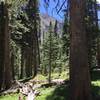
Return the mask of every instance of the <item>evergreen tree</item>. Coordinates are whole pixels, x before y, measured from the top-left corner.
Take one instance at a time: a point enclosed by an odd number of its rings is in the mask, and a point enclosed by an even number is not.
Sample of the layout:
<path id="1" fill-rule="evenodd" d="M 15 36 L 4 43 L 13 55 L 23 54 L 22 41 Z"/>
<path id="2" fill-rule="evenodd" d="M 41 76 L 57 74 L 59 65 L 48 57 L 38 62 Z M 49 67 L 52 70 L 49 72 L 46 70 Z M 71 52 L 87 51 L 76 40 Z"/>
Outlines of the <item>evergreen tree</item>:
<path id="1" fill-rule="evenodd" d="M 32 58 L 31 57 L 32 62 L 31 60 L 32 64 L 31 65 L 35 66 L 33 67 L 34 71 L 34 75 L 32 76 L 36 76 L 38 67 L 39 57 L 39 44 L 38 40 L 39 26 L 40 26 L 39 23 L 40 25 L 39 21 L 40 17 L 39 19 L 39 11 L 38 4 L 38 0 L 34 0 L 33 2 L 33 0 L 29 0 L 27 7 L 28 7 L 27 12 L 28 17 L 30 21 L 30 24 L 33 26 L 30 28 L 31 36 L 31 40 L 30 38 L 31 42 L 31 46 Z"/>
<path id="2" fill-rule="evenodd" d="M 69 22 L 67 13 L 65 11 L 64 20 L 63 31 L 62 35 L 63 47 L 63 54 L 66 55 L 66 59 L 69 55 L 69 51 L 70 45 L 70 39 L 69 26 Z"/>
<path id="3" fill-rule="evenodd" d="M 54 69 L 59 67 L 59 65 L 57 64 L 59 60 L 61 55 L 58 54 L 60 54 L 59 51 L 59 42 L 60 42 L 58 38 L 56 37 L 54 33 L 53 28 L 52 22 L 50 22 L 49 29 L 48 33 L 45 33 L 43 43 L 41 46 L 41 52 L 42 50 L 41 59 L 43 59 L 41 63 L 42 63 L 41 67 L 42 65 L 42 70 L 44 70 L 44 74 L 47 74 L 48 71 L 48 77 L 49 75 L 48 79 L 50 83 L 51 81 L 51 74 L 54 70 Z"/>
<path id="4" fill-rule="evenodd" d="M 88 17 L 85 18 L 86 24 L 87 37 L 88 41 L 88 58 L 89 62 L 88 60 L 89 66 L 90 68 L 94 68 L 92 67 L 96 66 L 96 58 L 97 44 L 98 30 L 98 22 L 97 11 L 97 7 L 96 0 L 91 0 L 93 1 L 89 0 L 87 2 L 86 12 L 86 16 Z"/>
<path id="5" fill-rule="evenodd" d="M 54 33 L 57 38 L 58 35 L 58 25 L 57 27 L 58 23 L 56 19 L 54 29 Z"/>
<path id="6" fill-rule="evenodd" d="M 22 66 L 20 69 L 21 63 L 21 48 L 23 44 L 22 42 L 22 38 L 23 34 L 29 31 L 27 27 L 22 23 L 22 20 L 19 16 L 23 15 L 22 11 L 22 9 L 23 11 L 22 6 L 26 4 L 26 0 L 22 0 L 18 1 L 14 0 L 6 0 L 8 1 L 9 9 L 9 16 L 10 20 L 8 21 L 10 21 L 9 25 L 11 37 L 10 42 L 10 49 L 11 47 L 10 52 L 12 60 L 11 61 L 11 65 L 14 77 L 13 75 L 13 79 L 15 76 L 15 79 L 17 79 L 21 78 L 22 73 Z M 24 75 L 25 73 L 23 73 L 23 77 Z M 23 71 L 24 72 L 24 69 Z"/>

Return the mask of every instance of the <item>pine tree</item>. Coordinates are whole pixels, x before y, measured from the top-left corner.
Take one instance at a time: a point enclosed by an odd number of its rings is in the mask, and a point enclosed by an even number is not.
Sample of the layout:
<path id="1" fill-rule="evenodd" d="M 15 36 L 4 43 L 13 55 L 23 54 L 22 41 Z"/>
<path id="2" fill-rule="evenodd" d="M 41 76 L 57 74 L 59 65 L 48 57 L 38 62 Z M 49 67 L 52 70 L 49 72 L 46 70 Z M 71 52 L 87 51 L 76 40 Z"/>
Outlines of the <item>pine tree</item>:
<path id="1" fill-rule="evenodd" d="M 58 23 L 56 19 L 54 29 L 54 33 L 57 38 L 58 35 Z"/>
<path id="2" fill-rule="evenodd" d="M 96 51 L 97 47 L 96 49 L 97 44 L 98 30 L 98 24 L 97 11 L 97 7 L 96 0 L 91 0 L 93 1 L 89 0 L 87 2 L 86 12 L 86 16 L 87 16 L 85 20 L 86 22 L 86 27 L 87 35 L 88 39 L 87 37 L 88 41 L 88 58 L 89 62 L 88 60 L 89 66 L 91 68 L 93 67 L 96 66 L 96 59 L 95 61 L 96 57 L 96 53 L 97 49 Z"/>
<path id="3" fill-rule="evenodd" d="M 32 55 L 31 61 L 32 59 L 32 64 L 34 67 L 33 66 L 34 71 L 34 75 L 32 76 L 36 76 L 38 68 L 36 67 L 38 67 L 38 63 L 40 58 L 37 57 L 41 57 L 39 55 L 39 44 L 38 40 L 39 26 L 39 11 L 38 4 L 38 0 L 34 0 L 33 2 L 33 0 L 29 0 L 27 7 L 28 7 L 27 14 L 30 21 L 30 24 L 33 26 L 30 28 L 31 36 L 31 43 L 32 41 L 31 45 Z"/>
<path id="4" fill-rule="evenodd" d="M 53 27 L 52 22 L 50 22 L 49 29 L 50 30 L 46 33 L 44 33 L 45 35 L 44 36 L 43 43 L 41 45 L 41 59 L 44 59 L 41 61 L 41 65 L 42 69 L 40 70 L 43 70 L 44 74 L 46 74 L 47 75 L 48 73 L 48 81 L 50 84 L 51 80 L 51 74 L 54 70 L 56 67 L 58 70 L 59 65 L 57 63 L 60 57 L 58 56 L 62 56 L 58 54 L 60 54 L 59 51 L 59 43 L 60 41 L 58 40 L 60 39 L 55 36 Z"/>
<path id="5" fill-rule="evenodd" d="M 67 56 L 69 56 L 69 52 L 70 44 L 70 39 L 69 26 L 69 22 L 67 13 L 65 12 L 64 18 L 65 16 L 64 20 L 63 31 L 62 35 L 63 47 L 63 54 Z M 67 57 L 66 56 L 66 58 L 67 58 Z"/>

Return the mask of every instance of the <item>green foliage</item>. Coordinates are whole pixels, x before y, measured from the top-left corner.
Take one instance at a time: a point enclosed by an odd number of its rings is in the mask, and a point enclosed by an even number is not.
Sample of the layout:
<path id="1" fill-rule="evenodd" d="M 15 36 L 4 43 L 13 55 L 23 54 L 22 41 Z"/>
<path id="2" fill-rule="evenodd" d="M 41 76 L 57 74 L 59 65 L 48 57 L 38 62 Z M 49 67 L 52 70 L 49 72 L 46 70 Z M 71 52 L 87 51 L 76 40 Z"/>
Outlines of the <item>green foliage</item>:
<path id="1" fill-rule="evenodd" d="M 87 40 L 88 45 L 87 43 L 88 47 L 88 55 L 89 67 L 92 68 L 96 66 L 97 64 L 97 60 L 96 62 L 97 57 L 96 59 L 97 53 L 97 41 L 99 37 L 99 36 L 98 32 L 99 34 L 98 26 L 98 22 L 97 18 L 98 20 L 98 15 L 96 14 L 98 14 L 96 2 L 95 0 L 87 0 L 87 8 L 86 6 L 87 13 L 86 11 L 85 25 L 87 34 L 87 38 L 88 42 Z"/>
<path id="2" fill-rule="evenodd" d="M 10 94 L 12 95 L 8 95 L 2 96 L 4 95 L 0 96 L 0 100 L 18 100 L 18 98 L 19 94 Z"/>
<path id="3" fill-rule="evenodd" d="M 33 34 L 35 33 L 34 30 L 37 30 L 37 33 L 39 33 L 40 29 L 39 30 L 40 26 L 40 20 L 39 13 L 38 0 L 32 1 L 34 0 L 18 0 L 20 1 L 12 0 L 8 0 L 9 10 L 9 25 L 11 37 L 11 55 L 13 54 L 15 59 L 14 60 L 14 70 L 16 70 L 15 74 L 18 78 L 21 71 L 20 72 L 21 68 L 21 55 L 22 57 L 21 51 L 22 47 L 24 47 L 24 51 L 28 49 L 27 48 L 33 47 L 33 40 L 35 39 L 33 39 L 35 35 Z M 24 72 L 25 70 L 25 65 L 24 67 Z M 31 66 L 30 64 L 29 67 Z M 27 59 L 26 57 L 25 59 Z"/>
<path id="4" fill-rule="evenodd" d="M 91 77 L 92 83 L 91 81 L 92 85 L 92 91 L 93 97 L 98 99 L 99 100 L 100 98 L 100 76 L 99 78 L 100 74 L 100 71 L 99 70 L 95 70 L 91 72 Z M 94 100 L 95 100 L 95 99 L 94 98 Z"/>
<path id="5" fill-rule="evenodd" d="M 68 92 L 69 90 L 67 85 L 62 85 L 64 86 L 60 86 L 56 87 L 54 91 L 50 94 L 48 94 L 50 95 L 46 97 L 46 100 L 64 100 L 68 99 L 69 100 L 69 93 Z"/>
<path id="6" fill-rule="evenodd" d="M 14 69 L 15 76 L 18 80 L 20 69 L 19 65 L 20 67 L 21 65 L 21 50 L 19 45 L 17 44 L 11 39 L 10 44 L 10 51 L 11 55 L 15 56 L 14 57 L 13 59 L 14 63 L 14 67 L 13 65 Z M 12 63 L 13 63 L 13 62 L 12 61 Z"/>
<path id="7" fill-rule="evenodd" d="M 62 35 L 63 47 L 63 54 L 67 56 L 65 57 L 67 61 L 69 55 L 70 43 L 70 39 L 69 26 L 69 22 L 67 14 L 65 12 L 64 19 L 63 31 Z"/>
<path id="8" fill-rule="evenodd" d="M 56 38 L 53 33 L 48 33 L 47 34 L 47 35 L 44 41 L 43 47 L 44 47 L 45 56 L 48 57 L 49 57 L 49 53 L 51 53 L 51 58 L 53 62 L 57 57 L 57 52 L 58 46 L 58 42 Z M 50 42 L 51 44 L 51 51 L 49 50 L 50 48 Z M 47 58 L 48 60 L 50 59 L 48 58 Z M 49 35 L 51 34 L 51 36 Z"/>
<path id="9" fill-rule="evenodd" d="M 48 68 L 49 64 L 49 62 L 50 58 L 49 57 L 51 53 L 51 60 L 52 70 L 54 70 L 54 68 L 60 66 L 61 68 L 61 60 L 60 55 L 61 57 L 60 52 L 61 51 L 59 51 L 61 47 L 60 40 L 56 37 L 55 37 L 54 33 L 47 33 L 45 37 L 41 48 L 42 54 L 41 53 L 42 65 L 41 66 Z"/>
<path id="10" fill-rule="evenodd" d="M 41 68 L 43 72 L 44 73 L 48 73 L 48 72 L 50 57 L 51 54 L 51 66 L 52 72 L 56 72 L 55 71 L 59 73 L 59 74 L 69 66 L 68 64 L 69 56 L 68 57 L 69 53 L 69 34 L 67 33 L 68 31 L 67 32 L 68 28 L 68 22 L 66 27 L 66 22 L 64 25 L 63 33 L 62 35 L 57 33 L 58 32 L 57 29 L 57 22 L 56 20 L 55 25 L 54 27 L 50 21 L 49 31 L 46 33 L 44 33 L 43 41 L 41 45 L 40 44 L 41 58 Z"/>
<path id="11" fill-rule="evenodd" d="M 66 100 L 66 97 L 68 100 L 69 96 L 69 88 L 67 83 L 64 85 L 55 86 L 46 88 L 42 87 L 44 88 L 39 88 L 38 91 L 40 91 L 40 96 L 38 96 L 37 95 L 36 100 Z M 100 77 L 97 75 L 100 75 L 100 72 L 92 72 L 92 81 L 93 79 L 92 84 L 92 88 L 93 100 L 98 100 L 95 98 L 99 98 L 100 96 Z M 12 94 L 10 95 L 0 96 L 0 100 L 18 100 L 18 98 L 19 94 Z M 42 80 L 43 78 L 43 81 L 45 77 L 44 77 L 40 75 L 38 76 L 38 80 Z M 66 72 L 61 73 L 63 74 Z M 35 81 L 37 79 L 36 77 Z"/>
<path id="12" fill-rule="evenodd" d="M 10 45 L 11 49 L 10 48 L 11 57 L 12 55 L 14 56 L 12 64 L 13 63 L 15 63 L 11 66 L 14 67 L 15 78 L 17 78 L 18 80 L 20 72 L 21 60 L 21 52 L 22 38 L 23 33 L 27 32 L 30 30 L 22 23 L 22 19 L 18 17 L 24 14 L 21 8 L 26 4 L 26 0 L 18 0 L 20 1 L 12 0 L 8 0 L 9 10 L 9 25 L 11 37 L 10 41 Z"/>
<path id="13" fill-rule="evenodd" d="M 51 87 L 47 88 L 42 88 L 38 90 L 41 91 L 41 95 L 36 98 L 36 100 L 48 100 L 46 99 L 47 97 L 48 95 L 49 97 L 50 93 L 51 95 L 54 90 L 54 87 Z"/>

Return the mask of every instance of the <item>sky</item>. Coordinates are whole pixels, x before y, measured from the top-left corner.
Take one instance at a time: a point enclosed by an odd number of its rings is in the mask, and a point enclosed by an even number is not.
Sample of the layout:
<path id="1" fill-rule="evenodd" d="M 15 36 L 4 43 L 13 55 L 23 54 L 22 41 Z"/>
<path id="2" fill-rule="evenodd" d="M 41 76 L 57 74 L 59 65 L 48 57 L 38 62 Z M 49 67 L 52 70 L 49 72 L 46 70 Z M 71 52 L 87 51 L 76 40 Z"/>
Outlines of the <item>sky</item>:
<path id="1" fill-rule="evenodd" d="M 55 1 L 54 3 L 53 0 L 49 0 L 51 1 L 47 10 L 45 7 L 45 5 L 44 0 L 40 0 L 40 12 L 43 13 L 48 14 L 48 15 L 53 17 L 57 19 L 57 20 L 61 20 L 61 22 L 64 18 L 64 13 L 62 11 L 58 14 L 60 15 L 58 15 L 56 10 L 54 9 L 53 11 L 53 9 L 56 5 Z M 62 4 L 64 0 L 60 0 L 59 6 L 61 6 L 61 4 Z M 100 20 L 100 10 L 98 13 L 98 17 Z M 98 0 L 97 1 L 100 5 L 100 0 Z M 64 8 L 64 7 L 63 6 L 63 8 Z M 59 9 L 59 8 L 58 7 L 58 9 Z"/>
<path id="2" fill-rule="evenodd" d="M 98 19 L 100 19 L 100 11 L 98 11 Z M 97 0 L 97 3 L 100 4 L 100 0 Z"/>
<path id="3" fill-rule="evenodd" d="M 45 5 L 44 0 L 40 0 L 40 12 L 43 13 L 47 14 L 57 19 L 57 20 L 61 20 L 61 22 L 64 18 L 63 14 L 64 14 L 62 11 L 58 14 L 60 15 L 58 15 L 56 10 L 54 9 L 53 11 L 53 9 L 56 5 L 55 1 L 54 3 L 53 0 L 51 0 L 50 4 L 49 5 L 48 9 L 45 8 Z M 63 2 L 65 0 L 60 0 L 59 7 Z M 64 7 L 63 6 L 63 8 L 64 8 Z"/>

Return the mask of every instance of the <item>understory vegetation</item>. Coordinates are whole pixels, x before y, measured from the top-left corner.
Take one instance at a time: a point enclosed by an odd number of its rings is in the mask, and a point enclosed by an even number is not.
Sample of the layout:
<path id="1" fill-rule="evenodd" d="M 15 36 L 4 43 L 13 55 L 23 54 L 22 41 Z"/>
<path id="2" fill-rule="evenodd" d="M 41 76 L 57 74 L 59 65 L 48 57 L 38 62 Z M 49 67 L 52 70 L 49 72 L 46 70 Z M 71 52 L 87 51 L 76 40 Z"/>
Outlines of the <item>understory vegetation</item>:
<path id="1" fill-rule="evenodd" d="M 66 79 L 66 75 L 64 75 L 61 77 L 59 78 L 62 79 L 67 80 L 66 84 L 61 85 L 63 84 L 53 86 L 45 87 L 45 86 L 38 89 L 36 90 L 40 91 L 40 95 L 36 97 L 36 100 L 66 100 L 67 97 L 67 100 L 68 100 L 69 96 L 69 91 L 68 93 L 69 89 L 69 81 L 68 83 L 69 78 Z M 100 96 L 100 77 L 97 75 L 100 74 L 100 72 L 98 72 L 94 71 L 93 73 L 92 71 L 92 77 L 91 75 L 92 81 L 92 91 L 93 97 L 94 99 L 92 100 L 99 100 Z M 20 94 L 20 93 L 17 94 L 16 92 L 15 94 L 11 94 L 5 95 L 0 96 L 0 100 L 18 100 L 18 98 Z M 46 81 L 46 77 L 41 75 L 39 75 L 34 79 L 37 80 L 35 79 L 40 80 L 41 80 L 45 82 Z M 25 100 L 26 97 L 23 95 L 24 100 Z M 54 73 L 53 76 L 53 80 L 55 76 L 55 75 Z"/>

